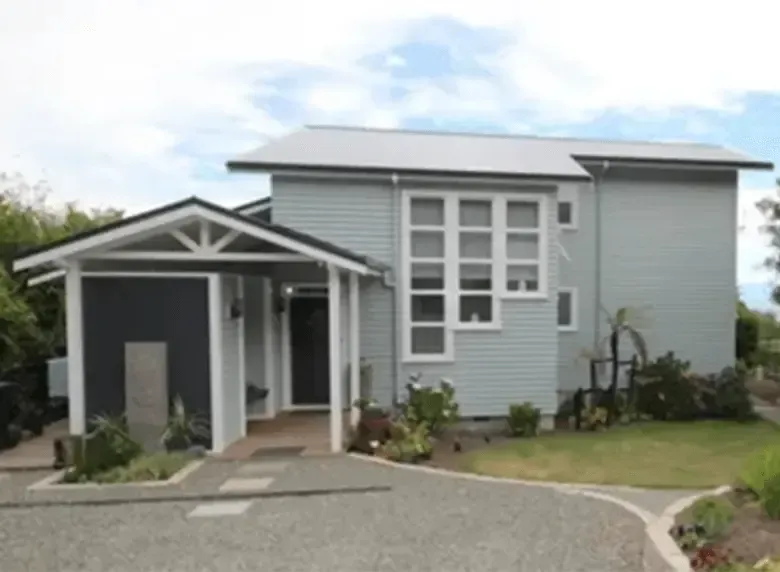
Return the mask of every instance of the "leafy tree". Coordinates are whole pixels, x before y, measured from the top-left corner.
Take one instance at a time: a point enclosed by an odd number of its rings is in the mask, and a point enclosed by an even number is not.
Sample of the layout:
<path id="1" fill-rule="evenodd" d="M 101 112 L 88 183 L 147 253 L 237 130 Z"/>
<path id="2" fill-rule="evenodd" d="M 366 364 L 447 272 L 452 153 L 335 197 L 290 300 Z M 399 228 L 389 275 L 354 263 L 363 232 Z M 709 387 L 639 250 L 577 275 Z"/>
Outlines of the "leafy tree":
<path id="1" fill-rule="evenodd" d="M 764 264 L 768 269 L 774 272 L 775 276 L 780 272 L 780 179 L 776 180 L 777 191 L 775 197 L 767 197 L 755 204 L 757 208 L 764 218 L 764 224 L 761 230 L 769 237 L 772 253 L 765 259 Z M 771 298 L 776 303 L 780 303 L 780 285 L 775 284 L 772 291 Z"/>
<path id="2" fill-rule="evenodd" d="M 50 190 L 45 180 L 30 186 L 19 174 L 11 176 L 0 173 L 0 302 L 0 376 L 16 368 L 42 361 L 55 354 L 64 344 L 64 294 L 61 282 L 28 287 L 29 272 L 12 273 L 12 260 L 26 249 L 47 243 L 102 224 L 122 216 L 122 212 L 114 209 L 83 211 L 73 204 L 58 208 L 47 202 Z"/>

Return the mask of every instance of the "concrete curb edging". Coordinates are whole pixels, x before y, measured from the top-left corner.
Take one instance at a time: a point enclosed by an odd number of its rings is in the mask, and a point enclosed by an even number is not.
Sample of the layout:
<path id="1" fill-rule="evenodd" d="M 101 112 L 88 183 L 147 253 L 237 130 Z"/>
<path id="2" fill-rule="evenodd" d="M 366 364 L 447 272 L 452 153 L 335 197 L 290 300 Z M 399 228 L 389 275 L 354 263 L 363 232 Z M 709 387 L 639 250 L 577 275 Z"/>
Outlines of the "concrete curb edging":
<path id="1" fill-rule="evenodd" d="M 659 518 L 629 501 L 608 494 L 609 490 L 629 490 L 638 491 L 645 490 L 636 487 L 544 482 L 497 477 L 461 472 L 421 465 L 413 465 L 393 462 L 380 457 L 351 453 L 351 457 L 384 466 L 419 472 L 439 476 L 499 484 L 510 484 L 553 489 L 563 494 L 583 496 L 615 504 L 639 518 L 645 524 L 645 532 L 643 556 L 643 567 L 646 572 L 691 572 L 689 562 L 669 533 L 677 514 L 687 508 L 697 500 L 703 497 L 722 494 L 732 489 L 727 486 L 689 496 L 674 502 L 665 509 Z"/>
<path id="2" fill-rule="evenodd" d="M 645 570 L 649 572 L 691 572 L 689 560 L 668 532 L 674 525 L 677 515 L 689 507 L 698 500 L 705 497 L 722 495 L 730 491 L 731 486 L 722 486 L 717 488 L 677 500 L 665 508 L 662 515 L 649 525 L 647 529 L 645 555 Z"/>
<path id="3" fill-rule="evenodd" d="M 152 481 L 145 481 L 121 483 L 64 483 L 60 482 L 65 474 L 66 470 L 57 471 L 27 487 L 27 491 L 78 491 L 99 489 L 144 487 L 164 487 L 179 484 L 185 479 L 201 467 L 206 462 L 202 459 L 197 459 L 189 462 L 166 480 Z"/>

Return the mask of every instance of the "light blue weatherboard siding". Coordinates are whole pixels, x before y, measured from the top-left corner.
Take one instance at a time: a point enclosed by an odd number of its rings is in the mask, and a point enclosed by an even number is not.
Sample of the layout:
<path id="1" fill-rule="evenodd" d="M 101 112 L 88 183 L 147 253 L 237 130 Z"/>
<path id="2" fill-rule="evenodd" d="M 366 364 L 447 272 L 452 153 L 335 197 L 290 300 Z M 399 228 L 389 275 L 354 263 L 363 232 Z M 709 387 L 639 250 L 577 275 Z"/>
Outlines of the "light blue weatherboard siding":
<path id="1" fill-rule="evenodd" d="M 608 171 L 600 188 L 602 212 L 602 298 L 604 307 L 611 311 L 623 306 L 638 308 L 642 315 L 641 328 L 647 340 L 651 357 L 673 350 L 682 358 L 691 360 L 693 369 L 703 372 L 714 372 L 734 363 L 734 307 L 736 295 L 736 259 L 737 177 L 734 171 L 682 171 L 614 168 Z M 562 232 L 561 241 L 571 258 L 570 262 L 562 258 L 560 262 L 561 286 L 576 286 L 579 290 L 579 331 L 574 333 L 560 332 L 560 389 L 569 390 L 588 384 L 588 367 L 584 361 L 576 359 L 581 350 L 592 345 L 594 317 L 595 267 L 595 200 L 593 191 L 584 184 L 579 194 L 580 215 L 579 230 Z M 601 327 L 602 335 L 606 330 L 605 320 Z"/>
<path id="2" fill-rule="evenodd" d="M 449 377 L 455 382 L 463 416 L 505 415 L 509 403 L 530 400 L 550 414 L 556 405 L 558 351 L 556 318 L 557 256 L 557 242 L 551 236 L 549 269 L 550 297 L 548 301 L 502 301 L 503 330 L 488 332 L 455 332 L 455 362 L 450 364 L 410 364 L 403 367 L 398 385 L 402 388 L 409 374 L 423 371 L 425 382 L 434 383 L 441 377 Z M 276 176 L 272 180 L 274 221 L 300 230 L 394 266 L 395 258 L 392 224 L 399 218 L 393 212 L 394 205 L 390 182 L 357 182 L 353 180 L 330 181 Z M 378 280 L 364 282 L 361 291 L 361 353 L 374 367 L 374 397 L 388 404 L 392 398 L 392 290 L 383 287 Z M 550 232 L 554 233 L 555 200 L 552 196 L 549 204 Z M 468 186 L 470 192 L 491 189 Z M 415 189 L 436 187 L 414 183 Z"/>

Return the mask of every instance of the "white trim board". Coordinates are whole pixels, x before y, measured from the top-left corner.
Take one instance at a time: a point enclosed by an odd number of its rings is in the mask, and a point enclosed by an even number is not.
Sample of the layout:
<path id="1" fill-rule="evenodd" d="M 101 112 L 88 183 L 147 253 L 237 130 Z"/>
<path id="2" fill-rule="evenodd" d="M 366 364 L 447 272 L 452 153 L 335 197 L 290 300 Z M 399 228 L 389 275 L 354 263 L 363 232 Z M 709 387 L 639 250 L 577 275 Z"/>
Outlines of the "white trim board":
<path id="1" fill-rule="evenodd" d="M 222 287 L 220 274 L 210 274 L 208 278 L 208 311 L 209 333 L 210 371 L 210 384 L 212 451 L 219 453 L 223 452 L 227 445 L 224 434 L 224 394 L 222 330 Z"/>

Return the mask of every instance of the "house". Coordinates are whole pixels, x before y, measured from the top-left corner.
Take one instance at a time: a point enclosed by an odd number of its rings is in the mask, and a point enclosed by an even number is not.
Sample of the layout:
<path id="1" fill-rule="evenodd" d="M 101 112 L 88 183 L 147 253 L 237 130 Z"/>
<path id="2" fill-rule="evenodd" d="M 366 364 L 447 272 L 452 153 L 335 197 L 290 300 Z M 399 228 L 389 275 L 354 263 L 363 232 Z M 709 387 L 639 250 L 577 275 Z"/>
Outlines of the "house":
<path id="1" fill-rule="evenodd" d="M 650 322 L 644 329 L 652 354 L 674 349 L 700 371 L 716 370 L 733 363 L 738 171 L 745 169 L 771 170 L 772 165 L 714 145 L 625 142 L 309 126 L 228 162 L 228 170 L 271 175 L 271 196 L 231 210 L 196 198 L 185 199 L 28 252 L 15 261 L 15 270 L 42 269 L 32 283 L 64 275 L 67 297 L 68 379 L 71 433 L 83 433 L 89 414 L 125 410 L 138 424 L 161 424 L 165 416 L 164 397 L 179 393 L 190 407 L 207 412 L 212 422 L 212 449 L 219 451 L 245 434 L 247 419 L 272 417 L 285 410 L 322 408 L 330 412 L 330 445 L 340 451 L 344 433 L 340 414 L 361 391 L 359 360 L 372 365 L 371 395 L 386 405 L 402 394 L 408 375 L 421 371 L 429 382 L 445 376 L 454 380 L 464 417 L 502 417 L 511 402 L 533 401 L 549 420 L 564 393 L 587 383 L 588 367 L 576 357 L 606 333 L 602 308 L 645 307 Z"/>

